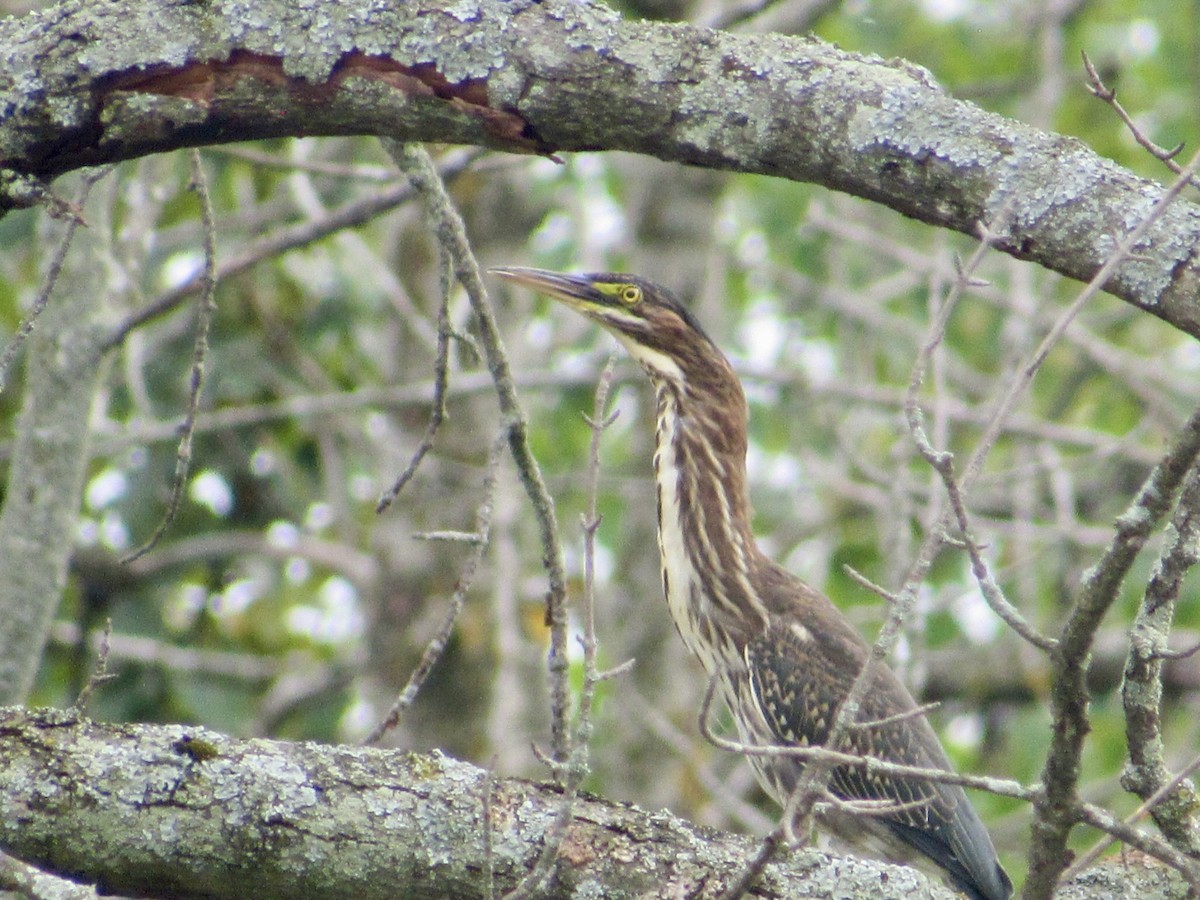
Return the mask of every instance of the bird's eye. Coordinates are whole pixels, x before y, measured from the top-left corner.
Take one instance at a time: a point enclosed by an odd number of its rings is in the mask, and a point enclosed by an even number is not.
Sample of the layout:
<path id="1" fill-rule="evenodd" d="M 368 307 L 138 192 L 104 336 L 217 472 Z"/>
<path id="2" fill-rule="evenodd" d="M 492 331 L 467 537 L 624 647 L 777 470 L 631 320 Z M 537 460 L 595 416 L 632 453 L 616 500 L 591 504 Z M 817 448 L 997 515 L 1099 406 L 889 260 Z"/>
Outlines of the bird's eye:
<path id="1" fill-rule="evenodd" d="M 635 285 L 625 285 L 620 290 L 619 295 L 621 302 L 627 306 L 634 306 L 642 299 L 642 292 L 640 288 Z"/>

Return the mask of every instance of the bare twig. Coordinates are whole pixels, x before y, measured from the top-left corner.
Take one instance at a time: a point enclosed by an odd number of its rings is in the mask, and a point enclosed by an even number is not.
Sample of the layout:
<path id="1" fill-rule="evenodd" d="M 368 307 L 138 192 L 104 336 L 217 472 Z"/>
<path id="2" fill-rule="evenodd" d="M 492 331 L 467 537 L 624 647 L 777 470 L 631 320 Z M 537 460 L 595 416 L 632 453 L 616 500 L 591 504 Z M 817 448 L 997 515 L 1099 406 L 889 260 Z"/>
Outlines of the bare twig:
<path id="1" fill-rule="evenodd" d="M 847 727 L 852 731 L 868 730 L 882 727 L 899 722 L 922 717 L 942 706 L 937 701 L 916 706 L 909 710 L 890 716 L 877 719 L 856 721 Z"/>
<path id="2" fill-rule="evenodd" d="M 80 691 L 72 707 L 74 711 L 80 714 L 84 713 L 96 689 L 105 683 L 115 679 L 116 675 L 108 672 L 108 664 L 112 624 L 111 617 L 105 623 L 97 648 L 95 664 L 87 682 Z"/>
<path id="3" fill-rule="evenodd" d="M 734 782 L 727 779 L 702 756 L 697 754 L 690 734 L 685 732 L 673 718 L 657 705 L 649 701 L 637 691 L 636 686 L 627 686 L 621 693 L 623 703 L 631 704 L 627 708 L 648 733 L 667 748 L 685 766 L 689 778 L 694 777 L 717 807 L 746 833 L 764 833 L 777 824 L 777 815 L 769 816 L 741 795 Z"/>
<path id="4" fill-rule="evenodd" d="M 790 841 L 790 830 L 784 820 L 773 829 L 759 842 L 757 852 L 747 862 L 719 895 L 718 900 L 737 900 L 746 894 L 761 876 L 766 867 L 782 850 L 786 849 Z"/>
<path id="5" fill-rule="evenodd" d="M 177 675 L 199 674 L 250 681 L 269 681 L 278 677 L 285 663 L 280 658 L 211 650 L 204 650 L 175 645 L 144 636 L 93 631 L 86 634 L 73 622 L 57 621 L 52 625 L 51 638 L 55 643 L 74 648 L 86 641 L 98 658 L 106 645 L 108 660 L 128 661 L 141 666 L 157 667 Z"/>
<path id="6" fill-rule="evenodd" d="M 199 200 L 203 235 L 204 259 L 201 296 L 196 314 L 195 327 L 196 331 L 190 376 L 188 405 L 183 422 L 179 426 L 179 440 L 176 456 L 176 465 L 168 504 L 163 516 L 150 538 L 139 547 L 123 558 L 123 562 L 129 563 L 144 555 L 155 547 L 176 516 L 183 493 L 191 462 L 195 424 L 205 379 L 206 362 L 209 348 L 208 337 L 216 307 L 215 294 L 217 284 L 216 265 L 216 229 L 215 216 L 199 151 L 193 148 L 190 152 L 191 170 L 191 187 L 196 193 Z"/>
<path id="7" fill-rule="evenodd" d="M 899 638 L 901 628 L 915 605 L 917 587 L 924 579 L 943 541 L 944 521 L 940 521 L 936 527 L 928 531 L 901 589 L 896 594 L 888 615 L 871 650 L 846 697 L 842 700 L 824 746 L 834 750 L 839 749 L 850 727 L 858 719 L 860 703 L 869 689 L 876 667 L 881 665 Z M 834 765 L 829 758 L 817 757 L 807 765 L 784 812 L 784 825 L 802 833 L 810 829 L 814 805 L 825 789 Z M 910 396 L 915 396 L 925 364 L 941 340 L 944 326 L 969 275 L 998 236 L 997 230 L 981 228 L 981 245 L 963 269 L 952 293 L 938 316 L 914 373 Z M 1001 222 L 1007 214 L 1002 212 Z"/>
<path id="8" fill-rule="evenodd" d="M 600 467 L 600 444 L 603 433 L 617 418 L 618 410 L 607 416 L 605 412 L 615 373 L 616 355 L 612 354 L 609 358 L 599 377 L 595 393 L 592 417 L 586 417 L 591 430 L 586 483 L 588 501 L 581 525 L 584 537 L 584 584 L 580 608 L 582 624 L 583 675 L 576 732 L 575 754 L 583 756 L 575 762 L 581 769 L 581 775 L 586 772 L 588 747 L 591 736 L 591 716 L 597 684 L 606 677 L 612 677 L 615 671 L 603 674 L 597 668 L 597 639 L 595 625 L 595 537 L 602 520 L 597 511 L 597 502 Z"/>
<path id="9" fill-rule="evenodd" d="M 862 587 L 875 594 L 889 604 L 895 602 L 895 594 L 882 586 L 876 583 L 850 565 L 847 564 L 843 566 L 843 571 L 854 581 Z"/>
<path id="10" fill-rule="evenodd" d="M 723 750 L 745 756 L 784 756 L 807 760 L 818 760 L 831 766 L 847 766 L 861 768 L 872 773 L 961 786 L 1028 801 L 1036 798 L 1037 788 L 1009 780 L 895 763 L 876 757 L 865 756 L 831 749 L 827 746 L 804 746 L 784 744 L 757 745 L 729 739 L 715 733 L 711 723 L 712 705 L 716 694 L 711 680 L 699 713 L 699 727 L 706 740 Z"/>
<path id="11" fill-rule="evenodd" d="M 552 723 L 566 723 L 570 706 L 570 692 L 568 674 L 566 596 L 563 555 L 553 502 L 527 440 L 527 422 L 516 391 L 500 332 L 483 284 L 479 268 L 470 250 L 463 223 L 451 202 L 429 156 L 422 147 L 384 139 L 383 146 L 402 168 L 426 204 L 440 243 L 448 248 L 456 277 L 465 289 L 473 311 L 486 362 L 495 384 L 502 421 L 507 430 L 510 452 L 537 519 L 548 581 L 546 621 L 551 633 L 547 665 L 551 684 Z M 557 762 L 566 762 L 569 754 L 569 734 L 562 724 L 552 724 L 552 754 Z"/>
<path id="12" fill-rule="evenodd" d="M 1200 892 L 1200 865 L 1195 860 L 1180 852 L 1166 842 L 1146 832 L 1131 826 L 1117 818 L 1109 811 L 1088 803 L 1078 803 L 1072 811 L 1080 822 L 1094 827 L 1139 850 L 1165 863 L 1180 872 L 1190 885 L 1193 897 Z"/>
<path id="13" fill-rule="evenodd" d="M 376 165 L 347 165 L 322 161 L 302 160 L 277 155 L 238 145 L 208 147 L 206 152 L 248 162 L 258 166 L 278 169 L 291 172 L 299 172 L 378 183 L 394 183 L 399 176 L 392 168 Z"/>
<path id="14" fill-rule="evenodd" d="M 486 468 L 482 499 L 476 510 L 476 532 L 482 537 L 474 546 L 461 571 L 445 615 L 437 630 L 427 643 L 421 658 L 389 712 L 363 741 L 364 746 L 374 744 L 388 731 L 395 727 L 412 703 L 431 672 L 444 653 L 455 623 L 465 603 L 466 595 L 472 584 L 479 564 L 486 549 L 491 524 L 492 506 L 501 454 L 505 443 L 508 439 L 507 430 L 502 428 L 492 443 Z"/>
<path id="15" fill-rule="evenodd" d="M 1037 814 L 1031 851 L 1031 873 L 1025 889 L 1030 897 L 1048 897 L 1052 893 L 1065 860 L 1065 841 L 1076 816 L 1074 798 L 1082 743 L 1087 732 L 1086 659 L 1098 621 L 1112 601 L 1117 586 L 1145 538 L 1144 526 L 1159 521 L 1166 510 L 1153 502 L 1171 494 L 1147 493 L 1148 484 L 1131 510 L 1118 523 L 1118 534 L 1105 561 L 1091 570 L 1057 645 L 1050 652 L 1056 675 L 1051 695 L 1054 703 L 1054 735 L 1043 778 L 1046 787 L 1035 800 Z M 959 494 L 954 515 L 966 524 L 961 495 L 976 476 L 1014 406 L 1052 348 L 1081 309 L 1101 289 L 1118 266 L 1130 257 L 1151 224 L 1159 218 L 1188 182 L 1200 158 L 1199 154 L 1135 227 L 1120 242 L 1098 272 L 1059 319 L 1007 387 L 954 489 L 954 478 L 944 478 L 952 496 Z M 950 465 L 949 459 L 933 451 L 926 441 L 927 457 L 939 470 Z M 913 403 L 909 422 L 914 434 L 921 436 L 919 414 Z M 990 576 L 980 581 L 986 598 L 991 594 Z M 935 533 L 944 528 L 949 513 L 942 513 Z M 1172 468 L 1175 490 L 1183 473 Z M 996 612 L 1009 612 L 1002 604 Z M 974 543 L 966 530 L 968 546 Z"/>
<path id="16" fill-rule="evenodd" d="M 954 474 L 952 453 L 936 450 L 926 433 L 918 397 L 925 373 L 937 349 L 941 345 L 950 316 L 960 299 L 964 288 L 974 283 L 973 273 L 1004 228 L 1002 223 L 998 228 L 979 227 L 981 242 L 968 262 L 957 266 L 957 277 L 929 330 L 929 334 L 913 367 L 904 408 L 911 438 L 922 457 L 941 479 L 962 538 L 962 545 L 968 552 L 974 577 L 991 609 L 1018 634 L 1030 643 L 1044 650 L 1052 649 L 1053 641 L 1037 632 L 1006 598 L 972 536 L 961 484 Z M 976 447 L 975 455 L 981 457 L 988 452 L 999 434 L 998 426 L 989 438 Z M 948 520 L 944 511 L 935 517 L 938 523 L 934 530 L 935 538 L 940 532 L 943 542 L 950 542 L 943 532 Z M 1008 214 L 1002 212 L 1001 223 L 1005 221 Z"/>
<path id="17" fill-rule="evenodd" d="M 1010 384 L 994 410 L 982 436 L 962 472 L 959 483 L 964 489 L 978 474 L 990 450 L 1018 400 L 1024 393 L 1047 356 L 1085 305 L 1103 290 L 1116 269 L 1130 257 L 1148 230 L 1165 212 L 1187 185 L 1200 159 L 1200 153 L 1190 161 L 1183 175 L 1170 185 L 1141 220 L 1119 242 L 1102 266 L 1050 329 Z"/>
<path id="18" fill-rule="evenodd" d="M 1125 513 L 1116 520 L 1116 533 L 1104 554 L 1086 573 L 1060 635 L 1059 645 L 1051 655 L 1053 674 L 1051 691 L 1052 737 L 1042 778 L 1044 787 L 1036 802 L 1030 858 L 1030 877 L 1025 886 L 1031 897 L 1050 897 L 1066 864 L 1066 839 L 1077 817 L 1076 789 L 1083 743 L 1088 730 L 1088 694 L 1086 682 L 1089 654 L 1097 628 L 1119 593 L 1119 588 L 1146 540 L 1167 515 L 1179 486 L 1200 453 L 1200 409 L 1196 409 L 1159 465 L 1152 471 Z"/>
<path id="19" fill-rule="evenodd" d="M 440 541 L 453 543 L 478 544 L 485 543 L 486 538 L 477 532 L 466 532 L 445 530 L 426 532 L 418 532 L 411 535 L 414 540 Z"/>
<path id="20" fill-rule="evenodd" d="M 277 420 L 310 418 L 375 408 L 398 409 L 414 406 L 426 407 L 435 389 L 433 378 L 404 384 L 364 386 L 351 391 L 296 395 L 276 401 L 210 410 L 200 415 L 195 430 L 197 434 L 241 428 L 251 428 Z M 162 421 L 139 421 L 119 428 L 103 427 L 93 444 L 97 453 L 112 453 L 131 446 L 177 439 L 178 423 Z M 513 381 L 523 389 L 554 389 L 585 387 L 592 383 L 592 378 L 583 375 L 530 372 Z M 489 372 L 458 371 L 446 390 L 447 400 L 495 391 Z M 8 446 L 0 442 L 0 459 L 9 453 Z"/>
<path id="21" fill-rule="evenodd" d="M 362 199 L 351 201 L 319 220 L 304 222 L 275 231 L 236 256 L 230 257 L 217 269 L 217 280 L 226 280 L 265 260 L 313 243 L 339 231 L 359 226 L 413 199 L 416 192 L 410 184 L 403 184 L 387 188 Z M 204 284 L 202 272 L 159 296 L 129 316 L 116 327 L 100 348 L 104 353 L 121 344 L 129 333 L 144 324 L 173 310 L 191 296 L 202 291 Z M 444 178 L 452 178 L 467 170 L 483 151 L 471 150 L 449 155 L 440 171 Z"/>
<path id="22" fill-rule="evenodd" d="M 1116 91 L 1107 87 L 1086 52 L 1081 50 L 1083 63 L 1088 76 L 1088 89 L 1096 97 L 1109 105 L 1126 126 L 1138 144 L 1163 163 L 1176 175 L 1182 175 L 1184 170 L 1174 160 L 1184 148 L 1183 142 L 1170 149 L 1163 148 L 1151 140 L 1136 124 L 1116 98 Z"/>
<path id="23" fill-rule="evenodd" d="M 1029 898 L 1051 897 L 1067 860 L 1067 837 L 1076 820 L 1075 800 L 1083 742 L 1089 730 L 1086 676 L 1090 651 L 1098 625 L 1114 600 L 1122 580 L 1152 529 L 1161 522 L 1179 485 L 1200 450 L 1200 410 L 1195 411 L 1169 451 L 1151 473 L 1126 513 L 1117 520 L 1116 534 L 1098 563 L 1088 570 L 1051 657 L 1054 672 L 1051 691 L 1052 739 L 1043 773 L 1044 788 L 1036 801 L 1026 893 Z M 1198 153 L 1140 222 L 1129 232 L 1060 320 L 1062 324 L 1049 332 L 1031 361 L 998 408 L 997 415 L 1011 407 L 1018 389 L 1023 390 L 1059 334 L 1082 305 L 1103 287 L 1113 272 L 1133 251 L 1149 227 L 1190 182 L 1200 158 Z"/>
<path id="24" fill-rule="evenodd" d="M 494 756 L 488 764 L 483 781 L 481 803 L 482 823 L 484 846 L 484 869 L 483 874 L 484 900 L 494 900 L 495 894 L 495 863 L 493 845 L 492 800 L 495 778 L 495 770 L 496 760 Z"/>
<path id="25" fill-rule="evenodd" d="M 953 458 L 951 454 L 935 452 L 917 423 L 912 432 L 920 453 L 941 478 L 962 538 L 956 543 L 967 551 L 975 580 L 990 608 L 1020 636 L 1032 645 L 1046 652 L 1052 651 L 1057 644 L 1055 640 L 1038 632 L 1007 599 L 982 555 L 981 549 L 971 532 L 970 523 L 960 485 L 953 472 Z"/>
<path id="26" fill-rule="evenodd" d="M 1155 651 L 1156 658 L 1166 661 L 1173 661 L 1186 660 L 1200 652 L 1200 641 L 1189 647 L 1179 650 L 1162 649 Z"/>
<path id="27" fill-rule="evenodd" d="M 586 482 L 588 503 L 582 522 L 584 538 L 584 587 L 581 602 L 583 665 L 583 679 L 570 755 L 564 778 L 561 764 L 553 760 L 546 760 L 563 783 L 563 796 L 554 820 L 546 834 L 543 849 L 534 866 L 504 900 L 526 900 L 540 895 L 551 874 L 570 823 L 579 786 L 587 775 L 592 711 L 596 686 L 605 676 L 599 672 L 596 661 L 597 647 L 594 612 L 594 583 L 595 535 L 601 521 L 596 509 L 600 463 L 599 456 L 600 440 L 604 430 L 616 419 L 616 413 L 606 417 L 605 410 L 614 374 L 616 358 L 614 354 L 609 359 L 597 383 L 592 416 L 588 419 L 591 431 Z"/>
<path id="28" fill-rule="evenodd" d="M 1135 810 L 1122 820 L 1123 824 L 1130 826 L 1152 810 L 1165 797 L 1174 790 L 1200 768 L 1200 756 L 1197 756 L 1171 779 L 1164 783 Z M 1111 835 L 1097 842 L 1090 850 L 1079 856 L 1063 874 L 1060 880 L 1067 882 L 1086 870 L 1115 842 L 1121 838 L 1116 835 Z"/>
<path id="29" fill-rule="evenodd" d="M 448 376 L 449 346 L 451 331 L 449 307 L 453 284 L 451 263 L 445 248 L 443 246 L 441 265 L 441 300 L 438 317 L 436 350 L 434 364 L 434 378 L 432 406 L 426 430 L 408 465 L 390 488 L 377 502 L 376 512 L 381 513 L 388 508 L 415 473 L 426 454 L 431 450 L 438 431 L 445 417 Z"/>

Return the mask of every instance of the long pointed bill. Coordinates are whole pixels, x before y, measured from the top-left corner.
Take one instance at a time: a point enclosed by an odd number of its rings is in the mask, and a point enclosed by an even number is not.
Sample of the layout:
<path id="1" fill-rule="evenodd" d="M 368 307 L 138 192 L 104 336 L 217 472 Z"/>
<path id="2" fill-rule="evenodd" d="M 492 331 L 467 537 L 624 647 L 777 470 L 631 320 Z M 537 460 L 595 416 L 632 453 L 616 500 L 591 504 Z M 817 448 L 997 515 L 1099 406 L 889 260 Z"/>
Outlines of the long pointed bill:
<path id="1" fill-rule="evenodd" d="M 536 290 L 583 311 L 589 306 L 594 306 L 602 303 L 603 296 L 588 279 L 581 275 L 565 274 L 535 268 L 510 266 L 512 267 L 495 267 L 488 270 L 493 274 L 525 287 Z"/>

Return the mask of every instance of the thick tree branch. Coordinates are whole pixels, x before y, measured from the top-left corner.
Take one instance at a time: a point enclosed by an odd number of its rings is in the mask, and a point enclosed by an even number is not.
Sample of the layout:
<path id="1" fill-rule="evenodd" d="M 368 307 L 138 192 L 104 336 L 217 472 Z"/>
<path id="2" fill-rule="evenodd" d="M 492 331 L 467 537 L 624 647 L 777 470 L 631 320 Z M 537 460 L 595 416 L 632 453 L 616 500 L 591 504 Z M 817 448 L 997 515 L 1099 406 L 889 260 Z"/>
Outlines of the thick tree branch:
<path id="1" fill-rule="evenodd" d="M 229 738 L 201 728 L 145 725 L 103 725 L 55 711 L 1 710 L 0 715 L 0 847 L 18 859 L 114 891 L 144 896 L 394 898 L 484 897 L 483 871 L 494 871 L 497 895 L 512 888 L 535 861 L 560 805 L 559 789 L 518 779 L 493 778 L 484 770 L 440 755 Z M 540 896 L 714 897 L 753 847 L 753 841 L 696 828 L 665 813 L 654 814 L 580 794 L 551 879 Z M 757 897 L 951 898 L 952 894 L 911 869 L 802 851 L 768 868 Z M 490 779 L 489 820 L 482 815 Z"/>
<path id="2" fill-rule="evenodd" d="M 0 708 L 0 849 L 20 860 L 110 891 L 153 897 L 358 898 L 481 898 L 487 895 L 483 872 L 495 873 L 494 895 L 510 890 L 533 865 L 561 804 L 558 787 L 496 776 L 482 769 L 438 754 L 234 739 L 205 729 L 181 726 L 100 724 L 59 711 Z M 754 840 L 698 828 L 663 812 L 654 814 L 581 793 L 544 897 L 715 898 L 755 848 Z M 955 895 L 913 869 L 800 850 L 768 865 L 753 894 L 757 898 L 797 897 L 947 898 Z M 1072 897 L 1183 896 L 1178 875 L 1160 867 L 1110 867 L 1084 874 L 1072 886 Z"/>
<path id="3" fill-rule="evenodd" d="M 83 166 L 186 146 L 301 134 L 386 134 L 399 139 L 481 144 L 519 151 L 627 150 L 679 162 L 816 182 L 885 204 L 916 219 L 967 233 L 1008 207 L 1013 223 L 995 247 L 1084 281 L 1094 276 L 1131 224 L 1143 219 L 1163 189 L 1097 156 L 1074 139 L 1039 131 L 950 97 L 918 66 L 843 52 L 816 40 L 776 36 L 737 36 L 685 26 L 623 21 L 605 7 L 585 4 L 431 0 L 383 6 L 363 0 L 296 5 L 265 0 L 199 5 L 178 0 L 134 4 L 61 4 L 44 13 L 0 22 L 0 210 L 44 199 L 43 179 Z M 1200 208 L 1180 202 L 1161 219 L 1106 286 L 1112 293 L 1200 337 Z"/>

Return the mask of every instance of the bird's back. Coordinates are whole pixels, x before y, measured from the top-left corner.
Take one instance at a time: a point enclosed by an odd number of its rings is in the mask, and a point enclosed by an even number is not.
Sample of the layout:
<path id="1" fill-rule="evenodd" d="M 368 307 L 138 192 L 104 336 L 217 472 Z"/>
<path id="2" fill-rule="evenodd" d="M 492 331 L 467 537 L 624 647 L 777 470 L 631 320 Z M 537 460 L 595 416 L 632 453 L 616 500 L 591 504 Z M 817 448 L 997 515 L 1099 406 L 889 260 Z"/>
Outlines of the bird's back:
<path id="1" fill-rule="evenodd" d="M 760 578 L 771 614 L 767 628 L 747 641 L 744 651 L 750 703 L 738 701 L 735 716 L 745 737 L 755 743 L 824 744 L 840 706 L 870 654 L 861 636 L 827 598 L 773 563 L 765 562 L 771 569 Z M 828 788 L 840 799 L 850 801 L 880 801 L 886 811 L 823 816 L 822 824 L 845 842 L 897 861 L 914 862 L 925 856 L 939 865 L 958 888 L 982 900 L 1007 900 L 1013 890 L 988 833 L 960 786 L 884 774 L 865 767 L 837 766 L 832 771 Z M 952 768 L 937 736 L 903 684 L 885 664 L 878 663 L 861 702 L 856 726 L 847 731 L 841 750 L 915 767 L 948 771 Z M 761 783 L 785 805 L 802 771 L 800 766 L 780 766 L 773 757 L 751 756 Z"/>

